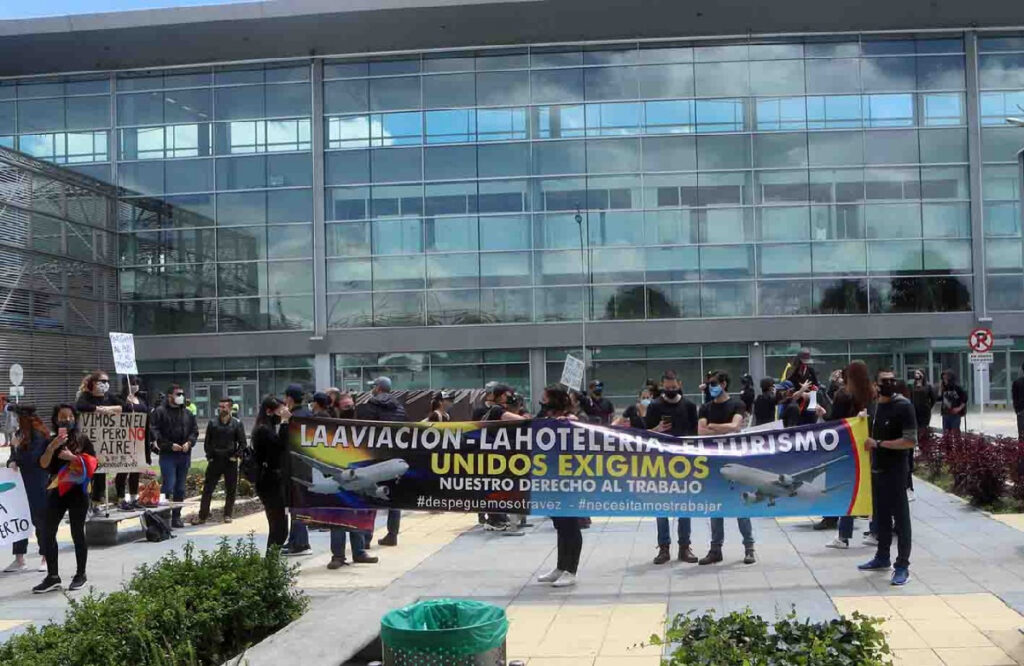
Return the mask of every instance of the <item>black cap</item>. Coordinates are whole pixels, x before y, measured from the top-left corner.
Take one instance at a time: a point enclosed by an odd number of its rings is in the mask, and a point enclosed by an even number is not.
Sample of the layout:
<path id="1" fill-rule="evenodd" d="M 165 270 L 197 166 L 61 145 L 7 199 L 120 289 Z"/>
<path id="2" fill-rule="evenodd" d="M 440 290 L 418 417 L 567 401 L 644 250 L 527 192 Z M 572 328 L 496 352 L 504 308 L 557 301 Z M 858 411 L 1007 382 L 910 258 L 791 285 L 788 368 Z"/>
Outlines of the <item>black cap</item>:
<path id="1" fill-rule="evenodd" d="M 305 392 L 301 385 L 297 384 L 291 384 L 286 389 L 284 393 L 286 397 L 291 397 L 294 401 L 299 402 L 303 399 Z"/>
<path id="2" fill-rule="evenodd" d="M 325 409 L 329 407 L 331 403 L 331 399 L 326 393 L 322 392 L 316 392 L 312 397 L 312 401 L 321 407 Z"/>

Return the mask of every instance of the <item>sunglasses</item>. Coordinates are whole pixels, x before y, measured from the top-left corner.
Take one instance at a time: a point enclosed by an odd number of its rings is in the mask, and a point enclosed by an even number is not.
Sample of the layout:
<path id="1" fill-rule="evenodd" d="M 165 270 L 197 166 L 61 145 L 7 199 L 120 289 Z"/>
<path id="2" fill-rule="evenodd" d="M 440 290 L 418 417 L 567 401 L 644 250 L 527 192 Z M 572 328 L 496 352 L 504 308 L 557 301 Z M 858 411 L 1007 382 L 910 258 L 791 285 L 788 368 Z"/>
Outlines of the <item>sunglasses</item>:
<path id="1" fill-rule="evenodd" d="M 185 395 L 183 393 L 183 392 L 177 392 L 173 394 L 176 397 Z"/>

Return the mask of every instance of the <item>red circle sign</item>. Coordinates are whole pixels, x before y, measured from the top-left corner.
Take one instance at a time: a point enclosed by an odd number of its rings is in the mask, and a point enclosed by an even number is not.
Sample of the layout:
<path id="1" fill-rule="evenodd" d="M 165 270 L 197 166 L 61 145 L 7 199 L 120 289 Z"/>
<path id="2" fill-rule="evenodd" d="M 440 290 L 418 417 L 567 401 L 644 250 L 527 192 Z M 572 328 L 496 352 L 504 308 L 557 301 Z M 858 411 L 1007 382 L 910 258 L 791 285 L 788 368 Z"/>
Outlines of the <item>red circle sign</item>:
<path id="1" fill-rule="evenodd" d="M 972 351 L 980 353 L 987 352 L 991 350 L 994 344 L 994 337 L 992 331 L 986 328 L 977 328 L 972 331 L 969 337 L 968 343 Z"/>

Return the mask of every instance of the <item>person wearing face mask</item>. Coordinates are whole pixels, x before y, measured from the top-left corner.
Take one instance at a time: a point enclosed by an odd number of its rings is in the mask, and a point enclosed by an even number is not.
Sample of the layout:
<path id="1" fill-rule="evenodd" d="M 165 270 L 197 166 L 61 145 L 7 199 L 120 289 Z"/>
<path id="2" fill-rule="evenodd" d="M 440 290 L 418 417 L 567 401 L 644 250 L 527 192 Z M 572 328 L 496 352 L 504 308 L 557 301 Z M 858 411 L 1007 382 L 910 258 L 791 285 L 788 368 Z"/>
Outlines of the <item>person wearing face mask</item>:
<path id="1" fill-rule="evenodd" d="M 20 473 L 27 497 L 38 548 L 42 559 L 38 571 L 46 571 L 46 554 L 44 550 L 46 539 L 46 509 L 47 487 L 50 479 L 45 469 L 41 467 L 40 460 L 51 440 L 49 430 L 37 415 L 34 407 L 22 404 L 16 408 L 17 428 L 11 446 L 11 454 L 6 466 Z M 26 560 L 28 549 L 28 538 L 13 543 L 14 561 L 4 569 L 4 573 L 24 572 L 30 570 Z"/>
<path id="2" fill-rule="evenodd" d="M 893 569 L 890 584 L 900 586 L 909 581 L 909 558 L 911 551 L 911 521 L 906 485 L 908 470 L 908 452 L 916 446 L 918 435 L 917 423 L 913 404 L 897 392 L 897 381 L 891 369 L 881 369 L 876 374 L 877 400 L 868 413 L 873 413 L 870 425 L 870 435 L 865 442 L 865 448 L 871 452 L 874 521 L 878 544 L 875 556 L 857 568 L 864 571 Z M 894 530 L 897 536 L 897 558 L 893 564 L 889 557 Z"/>
<path id="3" fill-rule="evenodd" d="M 49 443 L 39 460 L 39 465 L 50 474 L 46 500 L 46 529 L 45 542 L 42 549 L 46 556 L 47 574 L 43 581 L 31 590 L 37 594 L 61 589 L 61 582 L 58 565 L 59 551 L 56 537 L 61 522 L 67 513 L 76 557 L 76 572 L 68 589 L 73 592 L 86 584 L 86 567 L 88 551 L 85 535 L 85 525 L 89 501 L 88 487 L 97 466 L 96 454 L 92 443 L 87 436 L 80 434 L 77 428 L 77 413 L 73 405 L 61 404 L 54 407 L 51 421 L 57 434 Z"/>
<path id="4" fill-rule="evenodd" d="M 253 455 L 259 466 L 259 474 L 255 484 L 255 490 L 262 503 L 268 523 L 267 552 L 274 548 L 283 548 L 289 533 L 288 517 L 286 511 L 288 486 L 287 471 L 290 467 L 288 463 L 288 430 L 291 411 L 273 395 L 268 395 L 262 401 L 252 434 Z"/>
<path id="5" fill-rule="evenodd" d="M 729 377 L 726 372 L 720 371 L 707 381 L 708 391 L 711 401 L 701 406 L 698 416 L 698 435 L 727 435 L 739 432 L 742 427 L 745 415 L 745 409 L 742 402 L 730 396 L 728 392 Z M 698 562 L 703 566 L 723 561 L 722 548 L 724 541 L 724 518 L 711 518 L 711 542 L 708 554 Z M 750 518 L 736 518 L 745 548 L 744 564 L 752 564 L 756 562 L 753 533 Z"/>
<path id="6" fill-rule="evenodd" d="M 441 391 L 431 402 L 431 411 L 426 420 L 429 422 L 451 422 L 451 416 L 449 412 L 454 400 L 454 395 L 449 391 Z"/>
<path id="7" fill-rule="evenodd" d="M 741 384 L 742 388 L 740 394 L 740 399 L 743 403 L 748 413 L 751 413 L 753 409 L 753 404 L 756 397 L 753 385 L 753 378 L 748 374 L 744 374 L 741 378 Z"/>
<path id="8" fill-rule="evenodd" d="M 773 379 L 769 378 L 763 378 L 760 382 L 760 387 L 761 393 L 754 399 L 752 408 L 753 414 L 753 425 L 757 426 L 770 423 L 776 420 L 777 404 L 775 393 L 775 383 Z"/>
<path id="9" fill-rule="evenodd" d="M 91 412 L 117 414 L 121 413 L 123 408 L 122 404 L 110 390 L 109 374 L 101 370 L 95 370 L 84 377 L 80 385 L 75 405 L 76 411 L 80 413 Z M 93 515 L 101 515 L 104 511 L 104 506 L 107 502 L 107 481 L 105 472 L 98 472 L 92 480 L 91 498 Z"/>
<path id="10" fill-rule="evenodd" d="M 141 508 L 138 502 L 140 472 L 119 472 L 115 477 L 116 500 L 120 503 L 121 510 L 137 510 Z M 122 376 L 120 398 L 124 412 L 149 413 L 150 409 L 145 400 L 140 388 L 140 382 L 138 376 Z M 148 466 L 152 464 L 151 442 L 150 431 L 148 425 L 145 430 L 144 449 L 145 461 Z M 124 501 L 126 489 L 130 495 L 130 500 Z"/>
<path id="11" fill-rule="evenodd" d="M 591 422 L 603 425 L 610 425 L 615 409 L 613 403 L 608 399 L 603 397 L 604 385 L 600 380 L 591 380 L 588 385 L 588 394 L 582 404 L 583 410 Z"/>
<path id="12" fill-rule="evenodd" d="M 168 390 L 166 402 L 155 410 L 151 417 L 151 425 L 152 435 L 160 452 L 159 459 L 162 481 L 162 493 L 169 499 L 175 502 L 183 502 L 185 498 L 186 478 L 190 466 L 191 452 L 198 438 L 198 428 L 195 418 L 185 407 L 184 391 L 179 385 L 173 384 Z M 184 527 L 181 517 L 181 509 L 177 508 L 172 510 L 172 527 L 179 528 Z"/>
<path id="13" fill-rule="evenodd" d="M 389 377 L 381 376 L 371 381 L 371 398 L 357 407 L 357 418 L 364 420 L 377 421 L 402 422 L 406 420 L 406 413 L 405 408 L 400 399 L 393 393 L 392 382 Z M 378 545 L 390 547 L 397 546 L 400 527 L 401 515 L 401 510 L 390 509 L 388 513 L 387 524 L 387 534 L 377 541 Z"/>
<path id="14" fill-rule="evenodd" d="M 639 393 L 636 402 L 625 409 L 622 415 L 616 418 L 612 424 L 614 426 L 621 427 L 626 426 L 637 429 L 646 429 L 645 420 L 647 411 L 653 400 L 649 387 L 645 386 Z"/>
<path id="15" fill-rule="evenodd" d="M 941 372 L 941 387 L 940 391 L 941 405 L 942 428 L 944 433 L 960 432 L 962 420 L 967 406 L 968 396 L 966 392 L 959 384 L 955 373 L 948 369 Z"/>
<path id="16" fill-rule="evenodd" d="M 208 463 L 205 475 L 199 513 L 191 524 L 200 525 L 208 521 L 213 492 L 223 475 L 226 495 L 223 517 L 225 523 L 231 523 L 237 487 L 239 458 L 246 445 L 246 436 L 244 426 L 241 421 L 232 415 L 232 399 L 223 396 L 218 403 L 218 413 L 216 418 L 210 420 L 206 427 L 204 441 L 204 450 Z"/>
<path id="17" fill-rule="evenodd" d="M 644 420 L 644 426 L 649 430 L 678 437 L 692 436 L 697 434 L 697 407 L 683 396 L 681 383 L 675 371 L 666 369 L 661 379 L 661 395 L 651 403 L 647 410 Z M 680 517 L 677 522 L 678 560 L 693 564 L 698 561 L 691 547 L 691 519 L 686 517 Z M 657 545 L 658 551 L 653 564 L 663 564 L 671 560 L 670 549 L 671 541 L 668 517 L 658 517 L 656 521 L 657 529 Z"/>

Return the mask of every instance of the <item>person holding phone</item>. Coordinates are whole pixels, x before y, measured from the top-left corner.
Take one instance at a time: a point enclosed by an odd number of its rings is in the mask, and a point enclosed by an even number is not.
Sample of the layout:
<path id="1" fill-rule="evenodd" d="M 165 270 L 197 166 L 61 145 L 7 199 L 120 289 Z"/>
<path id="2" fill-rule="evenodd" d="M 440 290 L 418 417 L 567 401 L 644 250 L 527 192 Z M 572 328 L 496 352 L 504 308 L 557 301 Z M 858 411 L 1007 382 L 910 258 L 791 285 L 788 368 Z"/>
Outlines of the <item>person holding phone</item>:
<path id="1" fill-rule="evenodd" d="M 75 405 L 77 413 L 87 413 L 91 412 L 117 414 L 122 412 L 123 406 L 116 396 L 110 392 L 110 381 L 108 373 L 101 370 L 95 370 L 83 378 L 80 386 Z M 95 516 L 103 512 L 103 507 L 106 503 L 107 478 L 105 472 L 98 472 L 93 479 L 91 497 L 93 506 L 92 511 Z"/>
<path id="2" fill-rule="evenodd" d="M 697 435 L 697 406 L 683 396 L 681 383 L 675 371 L 667 369 L 662 376 L 660 396 L 651 403 L 647 410 L 644 422 L 648 430 L 679 437 Z M 678 517 L 677 534 L 679 550 L 678 560 L 688 563 L 696 563 L 698 559 L 693 552 L 690 541 L 691 533 L 691 522 L 689 517 Z M 667 517 L 658 517 L 656 521 L 657 527 L 657 544 L 658 552 L 652 563 L 659 565 L 668 562 L 671 558 L 670 551 L 671 539 L 669 529 L 669 521 Z"/>
<path id="3" fill-rule="evenodd" d="M 60 404 L 55 407 L 51 419 L 57 434 L 49 443 L 39 460 L 40 467 L 48 471 L 51 476 L 47 489 L 46 508 L 46 533 L 43 551 L 46 556 L 47 575 L 41 583 L 33 588 L 33 593 L 43 593 L 60 589 L 61 583 L 58 566 L 59 553 L 56 536 L 59 526 L 65 515 L 69 516 L 70 528 L 76 556 L 76 573 L 68 589 L 73 592 L 86 584 L 86 567 L 88 551 L 85 536 L 85 524 L 89 503 L 88 489 L 97 465 L 95 450 L 88 437 L 78 432 L 76 420 L 77 412 L 71 404 Z"/>

